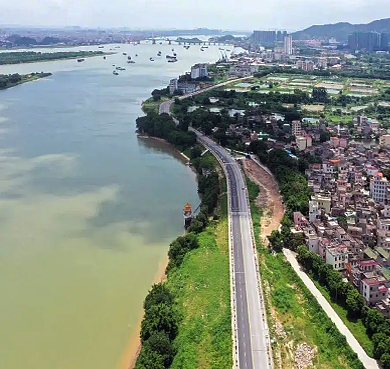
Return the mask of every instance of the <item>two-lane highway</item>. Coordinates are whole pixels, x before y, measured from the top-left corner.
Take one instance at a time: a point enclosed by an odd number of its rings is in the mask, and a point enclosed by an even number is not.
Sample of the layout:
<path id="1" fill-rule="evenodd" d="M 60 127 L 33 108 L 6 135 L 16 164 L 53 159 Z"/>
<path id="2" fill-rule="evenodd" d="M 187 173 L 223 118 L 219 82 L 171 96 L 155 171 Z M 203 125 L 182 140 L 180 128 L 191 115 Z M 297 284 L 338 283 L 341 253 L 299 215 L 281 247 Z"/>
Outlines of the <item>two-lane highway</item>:
<path id="1" fill-rule="evenodd" d="M 233 314 L 236 339 L 236 351 L 237 361 L 234 367 L 242 369 L 265 369 L 272 368 L 268 326 L 267 325 L 264 304 L 261 298 L 262 294 L 255 247 L 253 237 L 252 222 L 245 181 L 239 165 L 229 153 L 206 136 L 194 130 L 200 142 L 204 144 L 219 160 L 224 167 L 228 183 L 230 234 L 234 260 L 232 270 L 234 274 L 233 283 L 233 302 L 235 314 Z"/>

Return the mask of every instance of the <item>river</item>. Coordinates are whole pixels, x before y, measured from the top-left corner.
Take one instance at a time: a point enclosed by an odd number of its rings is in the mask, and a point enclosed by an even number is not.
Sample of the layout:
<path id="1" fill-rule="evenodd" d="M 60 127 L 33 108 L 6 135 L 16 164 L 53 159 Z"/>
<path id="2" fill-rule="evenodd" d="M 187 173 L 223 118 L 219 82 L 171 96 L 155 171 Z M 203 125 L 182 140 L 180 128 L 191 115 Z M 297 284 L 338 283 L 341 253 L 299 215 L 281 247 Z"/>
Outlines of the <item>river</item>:
<path id="1" fill-rule="evenodd" d="M 51 77 L 28 83 L 0 92 L 0 369 L 107 369 L 121 367 L 123 356 L 135 331 L 142 312 L 142 302 L 159 268 L 166 258 L 169 242 L 183 231 L 182 209 L 187 200 L 195 206 L 199 204 L 195 175 L 178 157 L 176 153 L 160 143 L 138 140 L 135 134 L 135 120 L 141 113 L 141 102 L 150 96 L 151 89 L 165 87 L 170 79 L 186 71 L 196 62 L 215 61 L 219 55 L 218 47 L 210 47 L 202 53 L 197 45 L 185 51 L 181 45 L 121 45 L 116 55 L 89 58 L 80 63 L 74 60 L 0 66 L 0 74 L 8 73 L 53 72 Z M 179 62 L 167 64 L 165 57 L 173 47 L 177 50 Z M 118 76 L 112 75 L 112 64 L 126 67 Z M 136 60 L 136 64 L 126 65 L 125 51 Z M 96 46 L 74 48 L 78 50 L 98 50 Z M 163 58 L 156 57 L 157 50 L 162 50 Z M 148 60 L 155 56 L 155 63 Z"/>

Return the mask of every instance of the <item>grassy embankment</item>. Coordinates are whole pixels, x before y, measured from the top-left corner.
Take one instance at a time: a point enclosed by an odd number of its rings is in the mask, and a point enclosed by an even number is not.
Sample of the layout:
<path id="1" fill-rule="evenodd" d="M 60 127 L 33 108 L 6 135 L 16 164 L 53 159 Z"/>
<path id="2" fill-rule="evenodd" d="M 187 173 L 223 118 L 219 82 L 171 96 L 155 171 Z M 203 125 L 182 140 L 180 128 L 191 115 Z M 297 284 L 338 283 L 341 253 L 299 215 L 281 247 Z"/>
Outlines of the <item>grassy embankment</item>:
<path id="1" fill-rule="evenodd" d="M 216 208 L 207 221 L 208 225 L 198 233 L 190 227 L 188 235 L 196 235 L 198 246 L 185 252 L 183 259 L 178 264 L 179 256 L 175 256 L 173 242 L 170 247 L 170 259 L 171 269 L 168 264 L 167 280 L 164 285 L 174 299 L 173 307 L 178 329 L 175 333 L 171 350 L 167 344 L 157 343 L 156 338 L 152 343 L 146 342 L 136 367 L 140 369 L 149 369 L 156 361 L 168 356 L 170 357 L 164 365 L 155 366 L 156 368 L 187 369 L 212 368 L 221 369 L 232 368 L 232 350 L 229 265 L 228 232 L 226 182 L 221 175 L 222 171 L 212 154 L 206 154 L 203 158 L 202 166 L 208 162 L 220 176 L 217 180 L 220 189 Z M 204 198 L 209 196 L 210 192 L 206 193 L 202 201 L 203 207 L 208 203 Z M 208 178 L 200 179 L 199 185 L 204 186 Z M 165 330 L 172 331 L 169 327 L 161 327 Z M 150 352 L 150 346 L 158 355 Z M 146 325 L 146 314 L 142 325 Z M 153 318 L 149 317 L 147 321 L 152 322 Z M 164 320 L 160 322 L 165 326 Z M 194 219 L 193 224 L 198 221 Z M 162 348 L 167 347 L 168 351 Z"/>
<path id="2" fill-rule="evenodd" d="M 37 80 L 41 78 L 47 77 L 53 75 L 50 73 L 45 73 L 41 72 L 43 73 L 34 73 L 23 75 L 16 74 L 10 75 L 0 75 L 0 90 L 8 89 L 9 88 L 14 87 L 21 84 Z"/>
<path id="3" fill-rule="evenodd" d="M 170 98 L 166 96 L 161 96 L 160 100 L 156 101 L 151 97 L 146 100 L 142 103 L 142 109 L 145 114 L 158 114 L 159 112 L 159 108 L 161 104 L 162 103 L 166 101 L 170 100 Z"/>
<path id="4" fill-rule="evenodd" d="M 228 238 L 227 204 L 226 185 L 224 180 L 222 186 L 222 194 L 220 198 L 217 212 L 219 216 L 219 221 L 213 222 L 199 235 L 199 248 L 188 253 L 181 266 L 169 275 L 167 285 L 177 297 L 177 304 L 180 308 L 182 319 L 179 328 L 179 333 L 175 341 L 177 353 L 172 364 L 171 369 L 187 368 L 185 369 L 218 368 L 224 369 L 232 367 L 232 347 L 231 324 L 229 261 Z"/>
<path id="5" fill-rule="evenodd" d="M 314 349 L 313 365 L 317 368 L 363 368 L 355 353 L 351 350 L 346 341 L 322 309 L 313 296 L 294 271 L 282 254 L 274 255 L 264 248 L 260 239 L 260 225 L 261 211 L 254 203 L 258 190 L 257 185 L 248 180 L 248 184 L 254 228 L 255 238 L 257 243 L 262 280 L 270 331 L 273 342 L 273 352 L 275 367 L 284 368 L 291 368 L 295 366 L 295 351 L 299 344 L 305 343 Z M 279 321 L 278 325 L 272 324 Z M 279 329 L 281 324 L 283 330 Z"/>

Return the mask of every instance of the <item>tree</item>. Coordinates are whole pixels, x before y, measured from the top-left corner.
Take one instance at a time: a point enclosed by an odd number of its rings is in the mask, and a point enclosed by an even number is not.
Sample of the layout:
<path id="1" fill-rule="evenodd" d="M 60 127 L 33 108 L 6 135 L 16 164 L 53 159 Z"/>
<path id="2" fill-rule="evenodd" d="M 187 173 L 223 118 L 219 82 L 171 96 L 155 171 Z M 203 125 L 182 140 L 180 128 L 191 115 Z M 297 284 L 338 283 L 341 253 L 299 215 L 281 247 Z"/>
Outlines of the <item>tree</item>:
<path id="1" fill-rule="evenodd" d="M 275 231 L 272 231 L 271 235 L 267 237 L 273 250 L 276 252 L 282 252 L 283 248 L 283 240 L 281 234 L 278 230 L 273 230 Z"/>
<path id="2" fill-rule="evenodd" d="M 173 305 L 173 303 L 174 299 L 172 294 L 168 288 L 167 289 L 166 284 L 162 283 L 157 283 L 159 284 L 154 284 L 145 299 L 144 304 L 144 310 L 148 310 L 149 309 L 154 305 L 165 304 L 169 305 Z"/>
<path id="3" fill-rule="evenodd" d="M 325 131 L 321 131 L 320 134 L 320 141 L 321 143 L 329 141 L 331 136 L 329 132 Z"/>
<path id="4" fill-rule="evenodd" d="M 390 369 L 390 354 L 388 353 L 384 353 L 381 358 L 380 360 L 381 366 L 382 364 L 383 369 Z"/>
<path id="5" fill-rule="evenodd" d="M 151 349 L 150 347 L 146 346 L 147 347 L 143 347 L 138 357 L 136 362 L 135 369 L 165 369 L 166 367 L 164 364 L 164 357 L 160 355 L 156 352 Z"/>
<path id="6" fill-rule="evenodd" d="M 374 356 L 376 359 L 380 359 L 384 353 L 389 353 L 390 347 L 390 339 L 383 333 L 377 333 L 372 336 L 372 340 L 374 347 Z"/>
<path id="7" fill-rule="evenodd" d="M 144 343 L 144 347 L 147 348 L 156 353 L 163 359 L 164 365 L 165 368 L 169 368 L 172 362 L 175 355 L 175 350 L 173 347 L 172 343 L 164 332 L 157 332 L 150 336 L 150 338 Z"/>
<path id="8" fill-rule="evenodd" d="M 355 289 L 353 289 L 348 292 L 346 302 L 347 310 L 348 308 L 348 313 L 352 315 L 353 316 L 359 316 L 364 305 L 365 304 L 363 296 Z"/>
<path id="9" fill-rule="evenodd" d="M 149 339 L 152 335 L 158 332 L 164 332 L 171 341 L 176 337 L 178 330 L 177 318 L 177 314 L 172 307 L 165 304 L 160 304 L 151 306 L 145 313 L 144 319 L 141 324 L 141 330 L 140 335 L 142 343 Z"/>
<path id="10" fill-rule="evenodd" d="M 202 147 L 199 145 L 195 145 L 191 150 L 190 155 L 191 159 L 194 159 L 200 157 L 202 153 Z"/>

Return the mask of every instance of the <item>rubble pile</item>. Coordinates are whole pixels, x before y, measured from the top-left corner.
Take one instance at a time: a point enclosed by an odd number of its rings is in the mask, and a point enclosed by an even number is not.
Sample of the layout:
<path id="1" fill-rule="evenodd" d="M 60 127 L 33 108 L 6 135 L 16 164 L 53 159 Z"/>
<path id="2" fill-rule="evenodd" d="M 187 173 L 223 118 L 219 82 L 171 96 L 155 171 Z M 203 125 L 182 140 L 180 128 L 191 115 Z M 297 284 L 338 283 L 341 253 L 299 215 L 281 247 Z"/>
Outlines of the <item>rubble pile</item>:
<path id="1" fill-rule="evenodd" d="M 297 366 L 299 369 L 303 369 L 311 365 L 312 364 L 312 360 L 314 356 L 314 350 L 309 346 L 304 343 L 298 346 L 295 353 L 295 362 Z"/>

